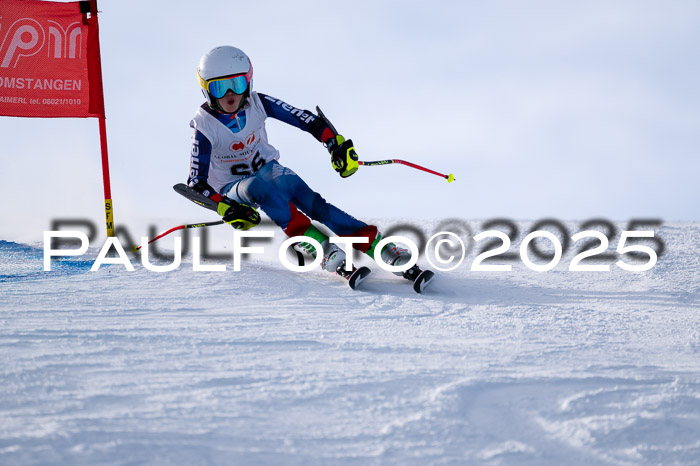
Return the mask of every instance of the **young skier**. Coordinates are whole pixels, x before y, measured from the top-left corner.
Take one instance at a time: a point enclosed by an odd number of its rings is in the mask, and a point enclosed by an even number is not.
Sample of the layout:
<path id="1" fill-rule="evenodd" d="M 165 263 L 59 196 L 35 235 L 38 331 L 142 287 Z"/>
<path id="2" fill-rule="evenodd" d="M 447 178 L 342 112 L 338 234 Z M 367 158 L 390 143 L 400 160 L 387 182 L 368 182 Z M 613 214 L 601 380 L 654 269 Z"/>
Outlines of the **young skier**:
<path id="1" fill-rule="evenodd" d="M 276 98 L 252 90 L 253 67 L 247 55 L 236 47 L 222 46 L 211 50 L 201 58 L 197 72 L 206 102 L 200 106 L 190 124 L 194 130 L 188 186 L 217 203 L 217 212 L 236 229 L 250 229 L 260 222 L 258 206 L 289 236 L 304 236 L 315 239 L 322 245 L 323 269 L 349 278 L 356 270 L 345 272 L 345 252 L 312 224 L 310 218 L 323 224 L 338 236 L 363 237 L 368 242 L 352 245 L 373 257 L 375 247 L 382 237 L 376 226 L 360 221 L 327 201 L 304 182 L 296 173 L 280 164 L 278 150 L 268 143 L 264 120 L 269 117 L 282 121 L 309 133 L 330 151 L 333 168 L 344 178 L 353 175 L 360 166 L 352 141 L 336 133 L 330 124 L 309 111 L 296 108 Z M 411 258 L 408 251 L 390 243 L 381 250 L 381 258 L 390 265 L 403 265 Z M 315 258 L 317 253 L 311 244 L 303 242 L 296 246 Z M 416 265 L 402 274 L 413 281 L 421 271 Z"/>

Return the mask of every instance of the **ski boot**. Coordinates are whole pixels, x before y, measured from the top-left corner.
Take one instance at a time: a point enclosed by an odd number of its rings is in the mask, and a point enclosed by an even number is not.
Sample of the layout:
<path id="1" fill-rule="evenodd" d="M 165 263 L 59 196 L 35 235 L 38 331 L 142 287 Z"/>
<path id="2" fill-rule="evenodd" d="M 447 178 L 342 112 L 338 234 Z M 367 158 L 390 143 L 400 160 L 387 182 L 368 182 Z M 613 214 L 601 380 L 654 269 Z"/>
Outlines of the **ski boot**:
<path id="1" fill-rule="evenodd" d="M 417 265 L 413 265 L 412 267 L 402 272 L 391 272 L 395 274 L 413 282 L 413 290 L 418 293 L 422 292 L 433 278 L 435 274 L 429 270 L 423 270 Z M 389 243 L 381 250 L 381 257 L 384 262 L 392 266 L 399 266 L 408 262 L 411 257 L 410 251 L 404 248 L 399 247 L 393 243 Z"/>
<path id="2" fill-rule="evenodd" d="M 322 268 L 327 271 L 338 275 L 346 279 L 350 287 L 354 289 L 370 274 L 371 270 L 367 267 L 355 267 L 350 271 L 345 271 L 346 259 L 345 252 L 335 244 L 328 240 L 324 240 L 321 244 L 323 248 L 324 254 L 321 264 Z M 299 253 L 309 255 L 315 259 L 317 252 L 315 247 L 308 243 L 304 242 L 294 244 L 294 249 Z M 301 257 L 299 265 L 303 265 Z"/>
<path id="3" fill-rule="evenodd" d="M 334 243 L 330 243 L 328 240 L 322 244 L 324 251 L 324 257 L 321 264 L 323 269 L 330 272 L 334 272 L 348 281 L 349 285 L 353 290 L 370 274 L 371 270 L 367 267 L 356 267 L 355 265 L 351 271 L 346 271 L 346 256 L 344 251 Z"/>

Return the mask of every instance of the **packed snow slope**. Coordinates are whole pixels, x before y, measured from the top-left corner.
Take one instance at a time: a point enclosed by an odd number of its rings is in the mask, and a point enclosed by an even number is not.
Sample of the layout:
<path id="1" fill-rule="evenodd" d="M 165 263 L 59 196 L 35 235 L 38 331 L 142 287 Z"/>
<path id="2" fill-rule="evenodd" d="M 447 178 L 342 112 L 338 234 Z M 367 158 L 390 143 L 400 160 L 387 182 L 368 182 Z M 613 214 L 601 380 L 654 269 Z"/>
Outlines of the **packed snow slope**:
<path id="1" fill-rule="evenodd" d="M 376 267 L 361 289 L 353 292 L 342 279 L 321 271 L 294 273 L 285 269 L 273 254 L 251 256 L 238 272 L 227 262 L 227 272 L 194 272 L 190 254 L 176 271 L 155 274 L 134 261 L 134 273 L 117 264 L 88 271 L 98 251 L 91 248 L 86 256 L 53 260 L 53 271 L 43 273 L 41 244 L 0 243 L 0 465 L 65 464 L 554 464 L 698 464 L 700 451 L 700 224 L 671 222 L 656 229 L 667 248 L 651 271 L 631 273 L 613 265 L 610 272 L 570 272 L 571 249 L 553 271 L 537 273 L 516 259 L 512 272 L 471 272 L 476 247 L 456 270 L 441 273 L 424 295 L 415 294 L 406 282 Z"/>

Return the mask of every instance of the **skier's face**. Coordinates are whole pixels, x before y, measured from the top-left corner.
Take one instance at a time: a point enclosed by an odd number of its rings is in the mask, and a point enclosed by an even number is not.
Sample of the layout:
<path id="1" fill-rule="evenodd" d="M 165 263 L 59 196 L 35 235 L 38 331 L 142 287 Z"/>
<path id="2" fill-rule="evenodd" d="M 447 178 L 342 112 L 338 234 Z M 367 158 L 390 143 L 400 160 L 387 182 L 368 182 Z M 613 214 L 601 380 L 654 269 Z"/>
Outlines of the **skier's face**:
<path id="1" fill-rule="evenodd" d="M 221 98 L 217 100 L 219 107 L 226 113 L 232 113 L 236 112 L 239 108 L 243 96 L 235 93 L 229 89 L 225 95 Z"/>

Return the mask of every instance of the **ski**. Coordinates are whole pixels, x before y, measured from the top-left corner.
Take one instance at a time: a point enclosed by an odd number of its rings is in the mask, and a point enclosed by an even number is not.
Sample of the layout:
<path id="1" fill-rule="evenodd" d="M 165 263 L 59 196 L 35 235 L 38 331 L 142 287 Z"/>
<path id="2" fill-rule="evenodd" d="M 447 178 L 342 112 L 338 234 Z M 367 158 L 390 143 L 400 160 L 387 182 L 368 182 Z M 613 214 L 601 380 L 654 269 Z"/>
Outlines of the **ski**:
<path id="1" fill-rule="evenodd" d="M 434 272 L 430 270 L 422 270 L 417 266 L 415 266 L 405 272 L 404 273 L 403 277 L 412 282 L 412 287 L 415 292 L 420 294 L 424 291 L 435 276 Z M 350 287 L 354 290 L 364 281 L 371 272 L 370 268 L 363 266 L 355 269 L 351 272 L 346 272 L 343 265 L 335 272 L 339 275 L 347 279 Z"/>
<path id="2" fill-rule="evenodd" d="M 216 212 L 218 204 L 217 202 L 200 193 L 186 185 L 182 183 L 179 183 L 173 186 L 173 188 L 177 193 L 183 196 L 196 204 Z"/>
<path id="3" fill-rule="evenodd" d="M 415 292 L 420 294 L 424 291 L 435 276 L 434 272 L 430 270 L 422 270 L 416 266 L 408 271 L 413 271 L 413 274 L 405 274 L 405 278 L 412 281 L 412 287 Z M 343 270 L 339 270 L 337 274 L 347 279 L 350 287 L 354 290 L 364 281 L 371 272 L 371 271 L 368 267 L 362 266 L 364 267 L 356 268 L 351 272 L 346 272 Z"/>
<path id="4" fill-rule="evenodd" d="M 365 266 L 359 267 L 361 268 L 356 268 L 346 277 L 348 281 L 349 286 L 354 290 L 364 281 L 371 272 L 371 269 Z"/>
<path id="5" fill-rule="evenodd" d="M 417 293 L 422 293 L 435 276 L 434 272 L 430 270 L 422 270 L 416 265 L 407 270 L 403 273 L 403 277 L 408 280 L 412 282 L 413 290 Z"/>
<path id="6" fill-rule="evenodd" d="M 364 266 L 358 268 L 353 266 L 353 270 L 349 271 L 345 270 L 345 261 L 344 259 L 340 266 L 336 270 L 336 274 L 346 279 L 351 289 L 355 290 L 366 278 L 372 271 L 368 267 Z"/>
<path id="7" fill-rule="evenodd" d="M 347 280 L 351 289 L 355 290 L 367 277 L 371 273 L 371 269 L 365 266 L 359 267 L 360 268 L 353 266 L 353 270 L 349 271 L 345 271 L 345 259 L 336 270 L 335 274 Z M 300 243 L 295 243 L 294 251 L 295 251 L 298 261 L 298 266 L 304 266 L 306 261 L 306 257 L 314 258 L 311 256 L 307 256 L 299 250 L 297 246 Z"/>
<path id="8" fill-rule="evenodd" d="M 419 294 L 423 292 L 435 276 L 434 272 L 430 270 L 422 270 L 416 264 L 402 274 L 404 278 L 412 282 L 412 287 L 415 292 Z M 358 268 L 354 267 L 352 271 L 345 271 L 345 261 L 336 269 L 336 274 L 346 279 L 351 289 L 355 290 L 369 275 L 372 271 L 368 267 L 364 266 Z M 295 248 L 299 266 L 305 265 L 305 259 L 303 254 Z"/>
<path id="9" fill-rule="evenodd" d="M 427 270 L 423 270 L 416 278 L 413 283 L 413 290 L 417 293 L 422 293 L 435 276 L 434 272 Z"/>

